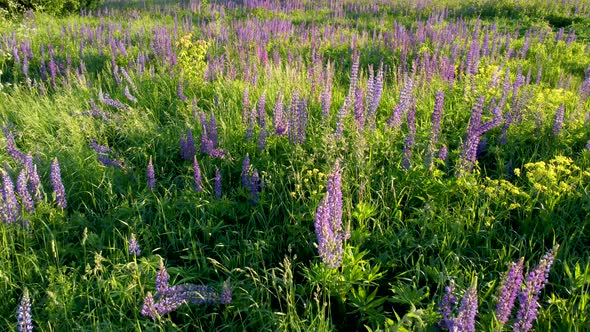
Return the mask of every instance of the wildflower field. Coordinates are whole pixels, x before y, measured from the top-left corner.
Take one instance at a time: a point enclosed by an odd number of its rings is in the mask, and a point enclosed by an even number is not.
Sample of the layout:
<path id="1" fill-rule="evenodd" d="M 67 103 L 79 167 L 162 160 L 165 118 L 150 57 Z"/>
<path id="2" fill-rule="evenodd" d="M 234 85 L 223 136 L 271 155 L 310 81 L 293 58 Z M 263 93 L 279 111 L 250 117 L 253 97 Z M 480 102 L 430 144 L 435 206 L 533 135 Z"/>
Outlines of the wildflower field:
<path id="1" fill-rule="evenodd" d="M 590 331 L 590 0 L 415 0 L 247 0 L 113 1 L 55 17 L 41 11 L 0 10 L 0 331 Z"/>

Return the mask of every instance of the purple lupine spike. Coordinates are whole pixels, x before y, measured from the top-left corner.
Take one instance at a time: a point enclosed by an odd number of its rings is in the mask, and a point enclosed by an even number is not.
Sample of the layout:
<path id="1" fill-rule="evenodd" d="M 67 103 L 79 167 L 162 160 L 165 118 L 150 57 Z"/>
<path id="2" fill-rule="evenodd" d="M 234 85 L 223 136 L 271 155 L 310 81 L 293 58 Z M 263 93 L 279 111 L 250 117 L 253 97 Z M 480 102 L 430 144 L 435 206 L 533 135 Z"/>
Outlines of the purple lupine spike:
<path id="1" fill-rule="evenodd" d="M 559 136 L 561 132 L 563 125 L 564 118 L 565 108 L 564 104 L 562 103 L 557 110 L 555 115 L 553 124 L 552 131 L 555 136 Z"/>
<path id="2" fill-rule="evenodd" d="M 17 181 L 17 192 L 20 198 L 21 198 L 21 202 L 23 206 L 28 213 L 33 213 L 35 210 L 34 203 L 32 198 L 27 187 L 27 179 L 25 170 L 23 168 L 19 174 Z"/>
<path id="3" fill-rule="evenodd" d="M 141 253 L 141 251 L 138 243 L 134 233 L 132 233 L 128 241 L 128 250 L 130 255 L 135 256 L 139 256 Z"/>
<path id="4" fill-rule="evenodd" d="M 228 280 L 226 281 L 225 281 L 223 286 L 219 301 L 220 304 L 230 304 L 232 301 L 232 289 L 229 280 Z"/>
<path id="5" fill-rule="evenodd" d="M 177 97 L 183 102 L 187 102 L 188 100 L 188 99 L 185 94 L 184 96 L 183 89 L 183 85 L 182 81 L 179 81 L 177 87 Z"/>
<path id="6" fill-rule="evenodd" d="M 376 128 L 375 127 L 375 122 L 376 112 L 381 100 L 383 91 L 383 85 L 384 75 L 383 62 L 381 62 L 374 81 L 373 92 L 371 106 L 367 115 L 366 121 L 368 121 L 372 129 Z"/>
<path id="7" fill-rule="evenodd" d="M 41 181 L 39 176 L 37 172 L 36 166 L 33 162 L 33 158 L 30 152 L 25 156 L 25 168 L 26 174 L 29 180 L 29 189 L 33 194 L 35 201 L 40 201 L 44 199 L 44 194 L 41 187 Z"/>
<path id="8" fill-rule="evenodd" d="M 548 281 L 549 273 L 559 246 L 558 244 L 543 256 L 539 263 L 528 275 L 525 281 L 524 286 L 519 295 L 519 300 L 520 306 L 514 326 L 514 332 L 528 332 L 532 327 L 532 325 L 537 316 L 540 305 L 538 301 L 540 292 L 545 286 Z"/>
<path id="9" fill-rule="evenodd" d="M 151 190 L 153 191 L 155 188 L 156 183 L 155 176 L 154 166 L 153 165 L 152 158 L 151 155 L 148 164 L 146 173 L 147 179 L 147 187 Z"/>
<path id="10" fill-rule="evenodd" d="M 107 93 L 102 93 L 101 91 L 98 96 L 100 102 L 108 106 L 114 107 L 115 108 L 124 110 L 128 108 L 124 104 L 117 100 L 111 98 Z"/>
<path id="11" fill-rule="evenodd" d="M 334 169 L 328 177 L 327 190 L 326 194 L 320 203 L 316 211 L 315 221 L 314 226 L 318 241 L 318 246 L 319 254 L 323 262 L 330 268 L 335 268 L 339 267 L 342 261 L 342 245 L 346 235 L 342 227 L 342 203 L 341 180 L 341 171 L 339 161 L 336 161 L 336 165 Z"/>
<path id="12" fill-rule="evenodd" d="M 337 120 L 336 124 L 335 137 L 336 139 L 340 139 L 342 136 L 344 129 L 344 120 L 348 112 L 349 105 L 350 101 L 350 97 L 346 96 L 342 106 L 339 111 L 337 115 Z"/>
<path id="13" fill-rule="evenodd" d="M 471 287 L 467 290 L 463 296 L 457 317 L 453 325 L 453 331 L 470 332 L 475 332 L 475 317 L 477 314 L 478 306 L 477 283 L 477 277 L 473 283 Z"/>
<path id="14" fill-rule="evenodd" d="M 444 162 L 447 159 L 448 149 L 446 145 L 444 145 L 439 149 L 438 158 Z"/>
<path id="15" fill-rule="evenodd" d="M 25 160 L 25 156 L 16 146 L 15 140 L 13 135 L 8 128 L 7 128 L 5 124 L 2 128 L 2 130 L 5 136 L 6 140 L 6 152 L 16 161 L 24 165 Z"/>
<path id="16" fill-rule="evenodd" d="M 196 153 L 194 138 L 191 128 L 187 128 L 187 133 L 185 138 L 181 138 L 181 155 L 182 159 L 187 160 L 192 160 Z"/>
<path id="17" fill-rule="evenodd" d="M 96 153 L 101 154 L 107 154 L 111 153 L 111 149 L 108 147 L 103 145 L 99 145 L 96 140 L 97 139 L 92 138 L 90 144 L 90 146 Z"/>
<path id="18" fill-rule="evenodd" d="M 250 161 L 249 154 L 247 153 L 243 161 L 242 166 L 241 178 L 242 182 L 242 186 L 245 188 L 249 188 L 250 186 L 250 178 L 249 174 L 250 170 Z"/>
<path id="19" fill-rule="evenodd" d="M 524 258 L 522 258 L 516 263 L 511 263 L 510 269 L 506 274 L 502 286 L 500 296 L 499 296 L 495 314 L 496 319 L 501 326 L 505 325 L 509 318 L 517 296 L 520 290 L 523 278 L 523 270 Z"/>
<path id="20" fill-rule="evenodd" d="M 258 195 L 260 184 L 260 179 L 259 174 L 257 169 L 254 169 L 253 172 L 250 182 L 250 193 L 252 204 L 255 204 L 258 200 Z"/>
<path id="21" fill-rule="evenodd" d="M 285 135 L 287 131 L 287 124 L 284 118 L 283 109 L 283 96 L 281 92 L 277 98 L 275 102 L 273 114 L 273 125 L 275 129 L 275 134 L 278 136 Z"/>
<path id="22" fill-rule="evenodd" d="M 392 115 L 387 121 L 387 125 L 393 129 L 396 130 L 400 127 L 401 123 L 401 106 L 402 105 L 398 104 L 394 107 L 392 114 Z"/>
<path id="23" fill-rule="evenodd" d="M 354 92 L 355 92 L 357 86 L 358 74 L 360 63 L 360 56 L 359 54 L 356 50 L 353 54 L 352 64 L 351 66 L 350 83 L 349 87 L 348 96 L 352 97 Z"/>
<path id="24" fill-rule="evenodd" d="M 5 171 L 0 169 L 0 171 L 2 174 L 2 186 L 1 190 L 3 202 L 2 211 L 3 216 L 2 217 L 6 223 L 14 223 L 18 220 L 20 216 L 21 208 L 16 197 L 14 189 L 14 184 L 9 174 Z"/>
<path id="25" fill-rule="evenodd" d="M 144 302 L 142 307 L 141 314 L 144 316 L 150 317 L 154 322 L 157 318 L 157 312 L 155 308 L 155 304 L 154 299 L 151 293 L 151 292 L 148 291 L 145 298 L 144 297 Z"/>
<path id="26" fill-rule="evenodd" d="M 54 158 L 51 167 L 51 181 L 53 189 L 55 194 L 55 198 L 58 206 L 64 210 L 67 206 L 65 189 L 62 182 L 61 175 L 60 166 L 57 158 Z"/>
<path id="27" fill-rule="evenodd" d="M 211 113 L 209 123 L 208 132 L 208 136 L 211 141 L 212 141 L 213 145 L 214 148 L 218 147 L 218 140 L 217 125 L 215 117 L 212 111 Z"/>
<path id="28" fill-rule="evenodd" d="M 214 188 L 215 197 L 219 199 L 222 195 L 222 184 L 221 173 L 217 166 L 215 168 Z"/>
<path id="29" fill-rule="evenodd" d="M 356 124 L 359 129 L 362 128 L 365 120 L 365 112 L 363 106 L 363 92 L 362 90 L 359 86 L 355 91 L 354 98 L 354 102 L 353 111 Z M 345 102 L 347 101 L 345 98 Z"/>
<path id="30" fill-rule="evenodd" d="M 138 102 L 137 98 L 130 93 L 128 86 L 125 86 L 124 91 L 124 96 L 130 101 L 134 103 L 136 103 Z"/>
<path id="31" fill-rule="evenodd" d="M 199 192 L 203 192 L 202 185 L 202 177 L 200 168 L 197 160 L 195 155 L 193 158 L 193 171 L 194 187 L 195 191 Z"/>
<path id="32" fill-rule="evenodd" d="M 585 144 L 585 149 L 588 151 L 590 151 L 590 141 L 589 139 L 586 145 Z"/>
<path id="33" fill-rule="evenodd" d="M 445 292 L 443 296 L 439 305 L 438 312 L 442 315 L 442 319 L 439 322 L 440 327 L 448 329 L 450 331 L 452 331 L 455 320 L 452 316 L 453 316 L 453 311 L 456 306 L 458 302 L 457 297 L 454 295 L 455 289 L 453 280 L 451 280 L 450 284 L 445 287 Z"/>
<path id="34" fill-rule="evenodd" d="M 257 147 L 259 151 L 263 151 L 264 150 L 266 146 L 267 136 L 267 131 L 265 127 L 262 127 L 260 131 L 257 143 Z"/>
<path id="35" fill-rule="evenodd" d="M 120 86 L 122 83 L 121 77 L 119 75 L 119 70 L 118 66 L 115 65 L 113 69 L 113 77 L 115 80 L 116 84 Z"/>
<path id="36" fill-rule="evenodd" d="M 129 74 L 125 69 L 126 68 L 121 67 L 120 69 L 123 76 L 133 91 L 137 93 L 137 89 L 134 83 Z"/>
<path id="37" fill-rule="evenodd" d="M 17 309 L 17 330 L 20 332 L 33 332 L 31 303 L 28 290 L 25 287 L 21 301 Z"/>
<path id="38" fill-rule="evenodd" d="M 159 297 L 160 295 L 164 295 L 168 294 L 170 288 L 169 283 L 169 275 L 165 266 L 162 260 L 161 259 L 159 269 L 156 275 L 155 280 L 156 297 Z"/>
<path id="39" fill-rule="evenodd" d="M 369 76 L 367 81 L 367 85 L 365 103 L 365 108 L 364 110 L 366 115 L 368 116 L 371 111 L 372 107 L 374 91 L 375 80 L 374 75 L 373 64 L 369 65 Z M 357 94 L 355 94 L 355 104 L 359 102 L 356 100 Z"/>
<path id="40" fill-rule="evenodd" d="M 460 163 L 459 172 L 469 172 L 471 171 L 476 160 L 477 147 L 481 138 L 481 134 L 478 130 L 481 120 L 485 96 L 480 95 L 473 106 L 472 113 L 467 132 L 466 139 L 463 146 Z"/>

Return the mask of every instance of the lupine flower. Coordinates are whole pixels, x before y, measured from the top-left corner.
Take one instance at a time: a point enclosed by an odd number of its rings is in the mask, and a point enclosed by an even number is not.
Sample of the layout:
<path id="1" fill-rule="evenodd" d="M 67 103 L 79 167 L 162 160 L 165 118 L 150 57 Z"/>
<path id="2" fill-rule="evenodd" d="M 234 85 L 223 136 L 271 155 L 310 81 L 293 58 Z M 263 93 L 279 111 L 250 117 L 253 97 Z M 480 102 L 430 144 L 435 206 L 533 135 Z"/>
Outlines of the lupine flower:
<path id="1" fill-rule="evenodd" d="M 561 104 L 557 110 L 555 115 L 553 124 L 552 131 L 555 136 L 558 136 L 562 130 L 564 118 L 565 108 L 564 104 Z"/>
<path id="2" fill-rule="evenodd" d="M 167 293 L 169 289 L 169 276 L 166 268 L 163 262 L 164 261 L 160 261 L 160 267 L 156 275 L 155 282 L 155 287 L 157 294 L 157 295 L 162 294 L 167 294 Z"/>
<path id="3" fill-rule="evenodd" d="M 220 301 L 219 299 L 220 304 L 230 304 L 232 301 L 232 291 L 231 286 L 229 280 L 228 280 L 224 282 L 224 283 L 220 297 Z"/>
<path id="4" fill-rule="evenodd" d="M 446 328 L 450 331 L 453 329 L 454 319 L 452 316 L 453 310 L 458 302 L 457 298 L 454 294 L 455 289 L 454 286 L 454 282 L 451 280 L 450 284 L 445 287 L 445 293 L 443 296 L 439 305 L 438 312 L 442 315 L 442 319 L 440 320 L 439 324 L 442 328 Z"/>
<path id="5" fill-rule="evenodd" d="M 147 177 L 147 186 L 150 190 L 154 190 L 155 188 L 155 184 L 156 184 L 154 168 L 152 161 L 152 157 L 150 156 L 149 162 L 148 164 L 146 173 Z"/>
<path id="6" fill-rule="evenodd" d="M 139 256 L 141 252 L 140 249 L 139 245 L 136 239 L 135 234 L 132 233 L 128 241 L 128 246 L 129 254 L 135 256 Z"/>
<path id="7" fill-rule="evenodd" d="M 477 313 L 478 306 L 477 285 L 477 280 L 476 278 L 472 285 L 466 292 L 463 296 L 457 317 L 453 325 L 453 331 L 470 332 L 475 332 L 475 317 Z"/>
<path id="8" fill-rule="evenodd" d="M 182 81 L 179 81 L 177 87 L 177 95 L 180 100 L 184 102 L 187 102 L 188 98 L 184 95 L 183 90 L 183 86 Z"/>
<path id="9" fill-rule="evenodd" d="M 213 113 L 211 113 L 209 123 L 208 132 L 208 137 L 211 141 L 213 143 L 213 147 L 217 149 L 218 143 L 217 125 L 215 117 Z"/>
<path id="10" fill-rule="evenodd" d="M 112 159 L 102 154 L 100 154 L 97 156 L 97 160 L 103 165 L 109 167 L 119 168 L 119 169 L 123 168 L 123 164 L 122 161 L 114 159 Z"/>
<path id="11" fill-rule="evenodd" d="M 365 120 L 365 111 L 363 108 L 363 92 L 361 88 L 357 87 L 355 91 L 354 98 L 354 102 L 353 111 L 355 120 L 358 128 L 362 128 L 363 125 Z M 347 99 L 345 99 L 346 103 Z"/>
<path id="12" fill-rule="evenodd" d="M 222 191 L 221 173 L 219 170 L 216 165 L 215 169 L 214 188 L 215 197 L 219 199 L 220 197 L 221 199 Z"/>
<path id="13" fill-rule="evenodd" d="M 505 277 L 503 282 L 501 291 L 496 309 L 495 316 L 501 327 L 508 321 L 517 296 L 518 295 L 523 278 L 523 268 L 524 258 L 522 258 L 516 263 L 512 263 L 510 268 Z"/>
<path id="14" fill-rule="evenodd" d="M 242 166 L 241 178 L 242 182 L 242 186 L 245 188 L 249 188 L 250 184 L 250 178 L 249 174 L 250 170 L 250 161 L 249 154 L 247 153 L 243 161 Z"/>
<path id="15" fill-rule="evenodd" d="M 255 204 L 258 200 L 258 196 L 260 181 L 259 174 L 256 168 L 255 170 L 254 168 L 250 183 L 250 194 L 252 203 Z"/>
<path id="16" fill-rule="evenodd" d="M 147 292 L 141 312 L 141 314 L 156 320 L 158 316 L 163 315 L 175 310 L 182 305 L 187 303 L 198 304 L 210 304 L 214 303 L 225 304 L 231 303 L 232 299 L 232 292 L 229 281 L 225 281 L 221 294 L 216 293 L 211 287 L 204 285 L 186 284 L 171 286 L 169 284 L 169 277 L 165 267 L 161 260 L 159 269 L 156 275 L 156 290 L 155 299 L 151 292 Z"/>
<path id="17" fill-rule="evenodd" d="M 51 181 L 53 189 L 55 194 L 55 198 L 58 206 L 64 210 L 67 206 L 65 189 L 62 182 L 61 175 L 60 166 L 57 158 L 55 158 L 52 164 L 51 169 Z"/>
<path id="18" fill-rule="evenodd" d="M 124 110 L 127 108 L 124 104 L 117 100 L 113 99 L 106 93 L 99 92 L 98 98 L 100 102 L 104 104 L 115 108 Z"/>
<path id="19" fill-rule="evenodd" d="M 350 84 L 349 89 L 348 96 L 352 97 L 352 95 L 355 91 L 357 86 L 358 74 L 360 62 L 360 57 L 358 52 L 354 52 L 353 55 L 352 66 L 351 64 Z"/>
<path id="20" fill-rule="evenodd" d="M 3 126 L 2 129 L 6 139 L 6 152 L 15 160 L 21 164 L 24 164 L 25 158 L 25 156 L 16 146 L 15 140 L 13 135 L 6 126 Z"/>
<path id="21" fill-rule="evenodd" d="M 286 134 L 287 130 L 287 124 L 283 116 L 283 96 L 281 92 L 275 102 L 273 116 L 273 125 L 275 129 L 275 135 L 280 136 Z"/>
<path id="22" fill-rule="evenodd" d="M 1 211 L 3 216 L 2 217 L 6 223 L 13 223 L 17 221 L 20 217 L 21 209 L 20 205 L 17 200 L 14 189 L 14 184 L 11 178 L 7 172 L 3 170 L 0 170 L 2 174 L 2 182 L 3 182 L 1 190 L 3 202 Z"/>
<path id="23" fill-rule="evenodd" d="M 514 326 L 514 332 L 528 332 L 532 327 L 532 325 L 537 316 L 540 305 L 538 302 L 539 294 L 548 281 L 549 273 L 559 246 L 558 244 L 543 256 L 539 263 L 528 275 L 525 281 L 524 289 L 522 289 L 519 295 L 519 300 L 520 306 Z"/>
<path id="24" fill-rule="evenodd" d="M 202 178 L 201 171 L 195 155 L 193 158 L 193 171 L 194 187 L 195 191 L 200 192 L 203 190 L 202 187 Z"/>
<path id="25" fill-rule="evenodd" d="M 590 151 L 590 139 L 585 146 L 585 149 L 588 151 Z"/>
<path id="26" fill-rule="evenodd" d="M 33 195 L 35 201 L 40 201 L 44 199 L 44 195 L 41 187 L 41 183 L 40 178 L 37 172 L 36 165 L 34 165 L 32 156 L 30 152 L 25 156 L 25 168 L 26 174 L 29 180 L 29 188 Z"/>
<path id="27" fill-rule="evenodd" d="M 31 303 L 28 290 L 25 287 L 22 298 L 17 310 L 17 330 L 21 332 L 33 332 Z"/>
<path id="28" fill-rule="evenodd" d="M 338 160 L 334 169 L 328 177 L 327 192 L 317 209 L 315 219 L 315 230 L 318 240 L 318 248 L 321 259 L 328 267 L 333 268 L 339 267 L 342 261 L 342 249 L 343 241 L 346 235 L 343 230 L 341 221 L 342 215 L 341 169 Z"/>
<path id="29" fill-rule="evenodd" d="M 92 138 L 90 144 L 90 146 L 96 153 L 101 154 L 107 154 L 111 153 L 111 149 L 110 148 L 106 146 L 100 145 L 97 143 L 96 139 Z"/>
<path id="30" fill-rule="evenodd" d="M 265 127 L 262 127 L 260 131 L 257 143 L 257 147 L 259 151 L 263 151 L 265 149 L 266 145 L 267 136 L 267 132 Z"/>
<path id="31" fill-rule="evenodd" d="M 340 139 L 342 136 L 344 129 L 344 118 L 345 118 L 348 111 L 350 100 L 351 99 L 347 96 L 346 96 L 342 106 L 338 112 L 337 117 L 336 127 L 335 134 L 336 139 Z"/>
<path id="32" fill-rule="evenodd" d="M 185 160 L 192 160 L 196 153 L 194 138 L 191 128 L 187 128 L 187 133 L 185 137 L 181 137 L 180 144 L 181 154 L 181 158 Z"/>
<path id="33" fill-rule="evenodd" d="M 136 97 L 131 94 L 128 87 L 126 86 L 125 85 L 124 92 L 124 96 L 130 101 L 134 103 L 137 103 L 138 101 Z"/>
<path id="34" fill-rule="evenodd" d="M 446 145 L 443 145 L 440 149 L 439 151 L 438 158 L 443 161 L 446 161 L 447 156 L 448 152 L 448 147 L 447 149 Z"/>
<path id="35" fill-rule="evenodd" d="M 35 210 L 33 200 L 28 190 L 27 185 L 27 179 L 25 170 L 21 170 L 21 171 L 17 179 L 17 192 L 21 199 L 21 202 L 23 206 L 28 213 L 33 213 Z"/>

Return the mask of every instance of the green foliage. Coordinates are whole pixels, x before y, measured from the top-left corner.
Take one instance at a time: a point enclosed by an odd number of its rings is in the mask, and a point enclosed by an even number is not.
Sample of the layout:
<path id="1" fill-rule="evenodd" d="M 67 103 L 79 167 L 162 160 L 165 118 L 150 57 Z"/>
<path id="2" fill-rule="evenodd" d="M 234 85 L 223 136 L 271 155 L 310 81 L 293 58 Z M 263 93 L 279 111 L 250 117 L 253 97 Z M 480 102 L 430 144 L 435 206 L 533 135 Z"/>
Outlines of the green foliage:
<path id="1" fill-rule="evenodd" d="M 10 13 L 20 13 L 29 10 L 45 12 L 52 15 L 61 15 L 78 12 L 81 9 L 92 9 L 99 5 L 101 0 L 7 0 L 0 3 L 0 9 L 3 9 Z"/>

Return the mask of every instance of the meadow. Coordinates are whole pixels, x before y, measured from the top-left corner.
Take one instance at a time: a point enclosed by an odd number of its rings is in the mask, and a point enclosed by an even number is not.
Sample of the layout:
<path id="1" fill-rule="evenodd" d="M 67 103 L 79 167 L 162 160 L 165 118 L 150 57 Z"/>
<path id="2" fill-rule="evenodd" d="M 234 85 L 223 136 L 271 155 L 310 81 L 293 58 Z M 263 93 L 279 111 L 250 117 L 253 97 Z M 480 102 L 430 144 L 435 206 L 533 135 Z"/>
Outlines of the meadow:
<path id="1" fill-rule="evenodd" d="M 590 2 L 586 0 L 419 0 L 320 0 L 266 0 L 112 1 L 78 13 L 58 16 L 30 11 L 19 14 L 0 12 L 0 274 L 0 331 L 590 331 Z"/>

